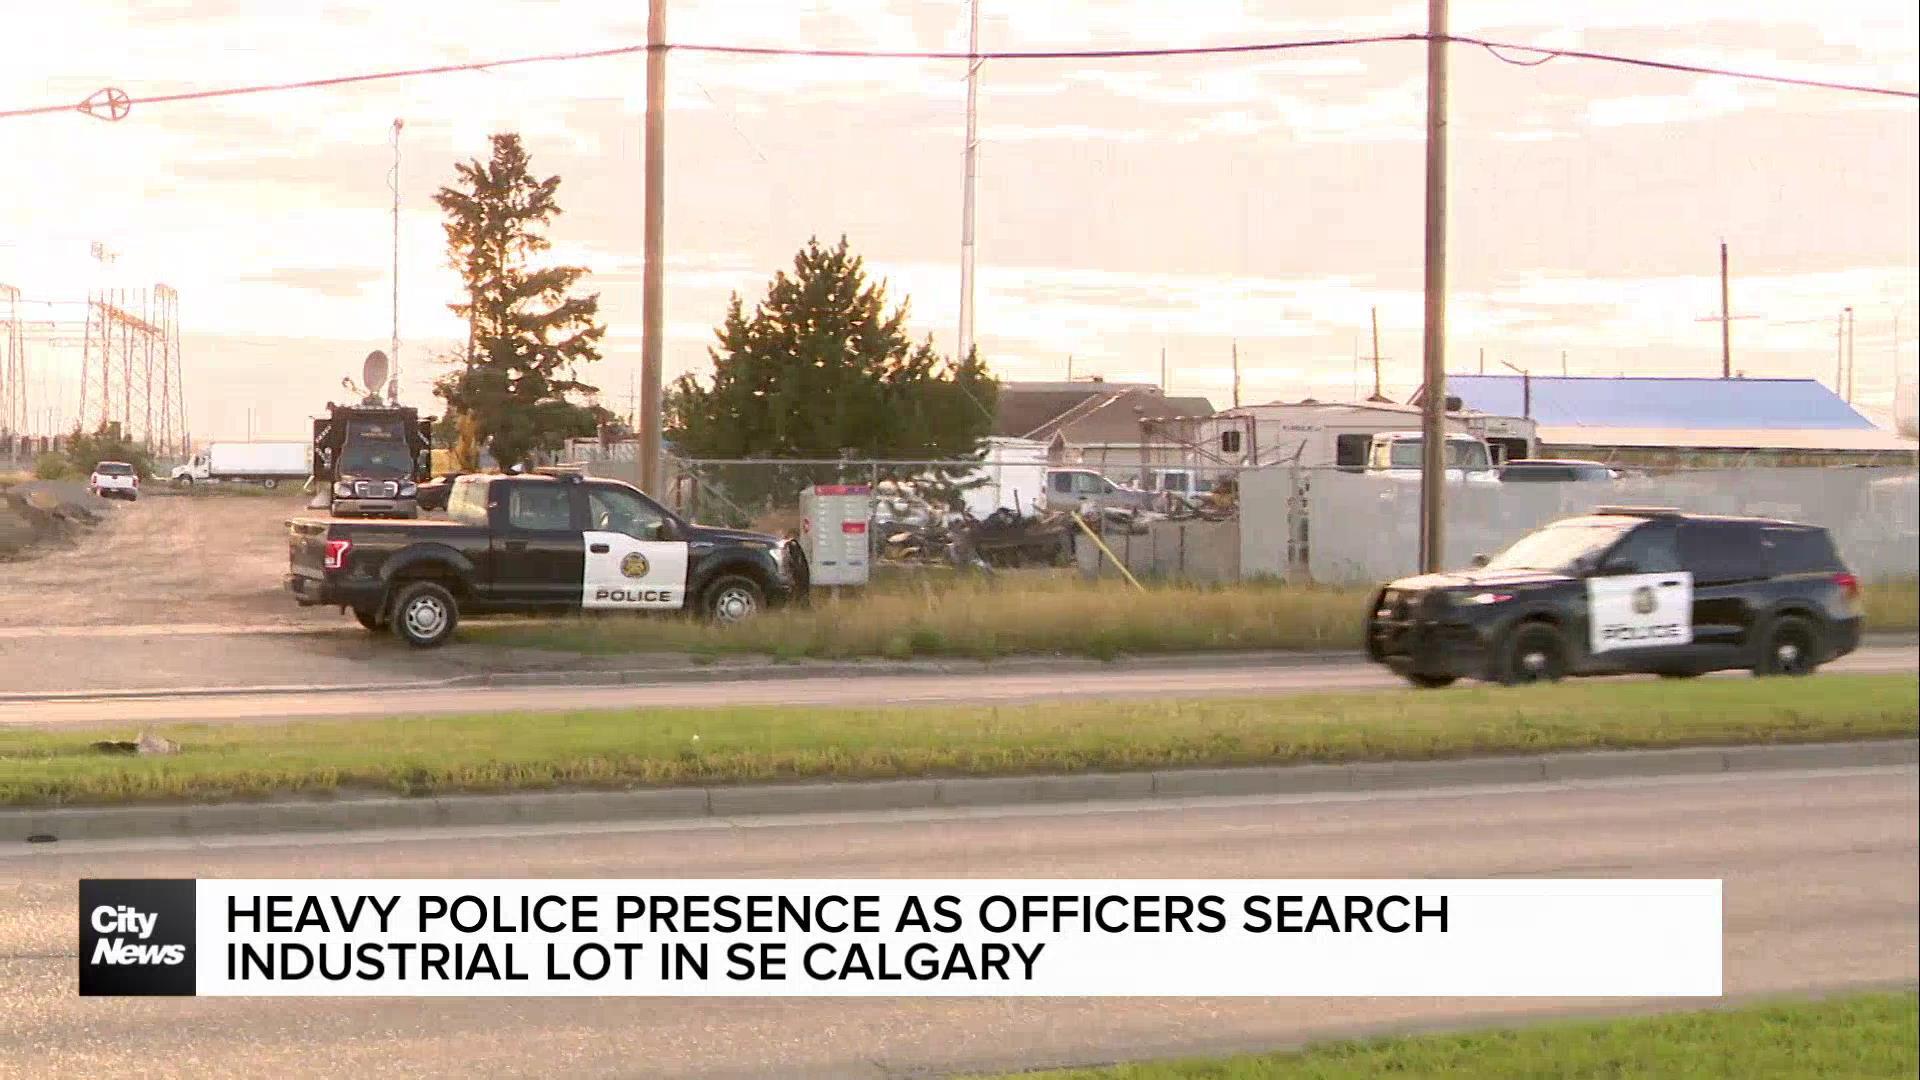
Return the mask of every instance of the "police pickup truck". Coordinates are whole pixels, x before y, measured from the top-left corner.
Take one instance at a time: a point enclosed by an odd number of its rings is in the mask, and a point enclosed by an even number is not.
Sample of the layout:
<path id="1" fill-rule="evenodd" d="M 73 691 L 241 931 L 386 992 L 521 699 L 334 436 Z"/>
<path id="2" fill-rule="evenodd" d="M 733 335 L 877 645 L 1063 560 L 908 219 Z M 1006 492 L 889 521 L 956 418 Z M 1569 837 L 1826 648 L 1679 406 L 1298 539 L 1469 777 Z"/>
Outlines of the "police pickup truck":
<path id="1" fill-rule="evenodd" d="M 351 611 L 368 630 L 387 628 L 411 646 L 426 648 L 444 644 L 464 614 L 588 611 L 693 611 L 720 622 L 737 622 L 806 596 L 809 578 L 804 556 L 794 542 L 768 535 L 688 524 L 628 484 L 567 474 L 463 475 L 452 486 L 445 520 L 294 519 L 288 522 L 290 569 L 284 584 L 302 606 L 337 606 Z"/>
<path id="2" fill-rule="evenodd" d="M 1593 514 L 1557 521 L 1524 537 L 1495 558 L 1476 557 L 1473 570 L 1418 576 L 1390 582 L 1375 593 L 1366 624 L 1366 653 L 1419 687 L 1443 687 L 1464 676 L 1512 685 L 1572 676 L 1646 673 L 1685 678 L 1716 670 L 1747 669 L 1759 675 L 1802 675 L 1858 647 L 1863 625 L 1859 582 L 1842 561 L 1826 529 L 1776 520 L 1691 515 L 1667 508 L 1599 507 Z"/>

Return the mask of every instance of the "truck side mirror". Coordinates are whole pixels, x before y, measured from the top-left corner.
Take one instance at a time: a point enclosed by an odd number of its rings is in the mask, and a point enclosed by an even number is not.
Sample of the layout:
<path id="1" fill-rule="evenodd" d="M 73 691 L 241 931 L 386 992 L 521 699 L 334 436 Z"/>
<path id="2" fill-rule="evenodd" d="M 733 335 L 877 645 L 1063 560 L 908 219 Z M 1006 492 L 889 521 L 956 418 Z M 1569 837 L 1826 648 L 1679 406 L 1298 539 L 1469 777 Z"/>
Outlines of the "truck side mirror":
<path id="1" fill-rule="evenodd" d="M 1476 553 L 1472 558 L 1471 562 L 1474 568 L 1483 568 L 1487 566 L 1490 561 L 1489 556 L 1484 553 Z"/>

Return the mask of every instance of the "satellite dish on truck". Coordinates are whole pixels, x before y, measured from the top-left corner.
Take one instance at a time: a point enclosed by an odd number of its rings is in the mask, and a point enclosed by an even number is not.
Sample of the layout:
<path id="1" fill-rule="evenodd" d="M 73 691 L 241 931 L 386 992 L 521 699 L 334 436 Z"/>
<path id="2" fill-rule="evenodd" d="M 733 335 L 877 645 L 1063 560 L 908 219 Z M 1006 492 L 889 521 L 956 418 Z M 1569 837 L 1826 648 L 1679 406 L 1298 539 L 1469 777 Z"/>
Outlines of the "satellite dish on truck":
<path id="1" fill-rule="evenodd" d="M 376 350 L 368 354 L 363 365 L 363 386 L 371 393 L 379 393 L 386 384 L 390 376 L 390 360 L 384 352 Z"/>

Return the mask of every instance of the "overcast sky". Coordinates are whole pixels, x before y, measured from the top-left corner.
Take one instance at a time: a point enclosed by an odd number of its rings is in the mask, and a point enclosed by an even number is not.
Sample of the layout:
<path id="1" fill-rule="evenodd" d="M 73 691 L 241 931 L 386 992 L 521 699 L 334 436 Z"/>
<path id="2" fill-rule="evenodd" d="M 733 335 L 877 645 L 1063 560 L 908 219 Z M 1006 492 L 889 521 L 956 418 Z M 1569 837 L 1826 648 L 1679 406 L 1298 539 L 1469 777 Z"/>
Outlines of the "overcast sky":
<path id="1" fill-rule="evenodd" d="M 1012 380 L 1086 374 L 1155 381 L 1166 349 L 1172 391 L 1231 401 L 1230 347 L 1239 342 L 1244 400 L 1365 394 L 1368 311 L 1378 307 L 1388 393 L 1403 396 L 1417 381 L 1421 319 L 1424 47 L 1389 44 L 1250 57 L 987 63 L 980 86 L 976 332 L 984 357 Z M 402 118 L 400 329 L 408 395 L 423 397 L 432 365 L 464 333 L 444 305 L 458 296 L 431 194 L 496 131 L 520 131 L 539 170 L 562 175 L 555 256 L 589 267 L 609 325 L 607 357 L 592 376 L 622 412 L 639 358 L 644 57 L 633 56 L 335 88 L 140 106 L 118 124 L 69 114 L 0 121 L 0 278 L 34 300 L 81 301 L 90 287 L 169 284 L 180 290 L 189 417 L 196 438 L 259 435 L 291 437 L 392 330 L 391 123 Z M 1452 53 L 1449 369 L 1511 364 L 1571 374 L 1718 374 L 1718 243 L 1732 250 L 1735 367 L 1750 375 L 1834 377 L 1834 315 L 1853 305 L 1860 399 L 1882 406 L 1914 363 L 1920 309 L 1920 139 L 1914 102 L 1564 60 L 1526 68 L 1462 46 Z M 847 236 L 898 297 L 912 297 L 913 329 L 950 349 L 956 333 L 965 62 L 741 58 L 675 52 L 668 63 L 668 375 L 700 368 L 730 290 L 756 296 L 809 235 Z M 0 47 L 0 109 L 78 100 L 108 84 L 143 95 L 644 42 L 646 5 L 492 0 L 306 3 L 253 0 L 71 0 L 10 9 Z M 1588 0 L 1554 3 L 1489 0 L 1453 5 L 1454 33 L 1908 88 L 1920 81 L 1915 5 L 1907 0 Z M 1422 31 L 1426 5 L 1314 0 L 982 0 L 982 48 L 1032 49 L 1224 44 Z M 963 0 L 674 0 L 668 38 L 683 43 L 965 50 Z M 80 350 L 35 346 L 35 406 L 71 423 Z M 78 319 L 82 306 L 27 304 L 28 319 Z M 118 255 L 106 265 L 89 255 L 96 240 Z"/>

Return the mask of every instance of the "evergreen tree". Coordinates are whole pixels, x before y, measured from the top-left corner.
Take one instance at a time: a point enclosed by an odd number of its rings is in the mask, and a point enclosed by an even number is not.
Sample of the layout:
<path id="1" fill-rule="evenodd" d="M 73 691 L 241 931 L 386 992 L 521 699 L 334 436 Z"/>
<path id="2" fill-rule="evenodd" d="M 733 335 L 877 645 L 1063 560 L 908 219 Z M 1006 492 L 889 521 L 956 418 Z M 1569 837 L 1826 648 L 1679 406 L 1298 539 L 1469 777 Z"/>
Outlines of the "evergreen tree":
<path id="1" fill-rule="evenodd" d="M 906 331 L 908 304 L 888 310 L 884 283 L 868 283 L 863 264 L 844 239 L 826 249 L 814 238 L 795 256 L 792 275 L 779 271 L 751 315 L 734 294 L 710 354 L 715 372 L 707 385 L 687 374 L 674 383 L 667 394 L 667 436 L 681 453 L 698 458 L 882 458 L 932 460 L 976 460 L 991 426 L 998 385 L 975 352 L 955 363 L 938 355 L 929 341 L 911 342 Z M 744 469 L 728 470 L 725 485 L 737 501 L 789 498 L 804 484 L 838 479 L 833 468 Z"/>
<path id="2" fill-rule="evenodd" d="M 445 229 L 452 266 L 460 273 L 468 298 L 449 307 L 469 322 L 469 347 L 460 369 L 438 380 L 434 391 L 448 402 L 451 427 L 486 444 L 502 467 L 529 463 L 535 452 L 557 450 L 566 438 L 593 434 L 600 412 L 572 399 L 598 389 L 577 379 L 577 365 L 599 360 L 598 344 L 606 329 L 598 321 L 598 294 L 578 298 L 568 294 L 587 270 L 571 266 L 533 267 L 533 257 L 551 247 L 543 232 L 561 211 L 555 198 L 560 177 L 534 178 L 518 134 L 493 135 L 490 161 L 473 160 L 455 166 L 459 182 L 436 193 L 435 199 L 446 215 Z"/>

